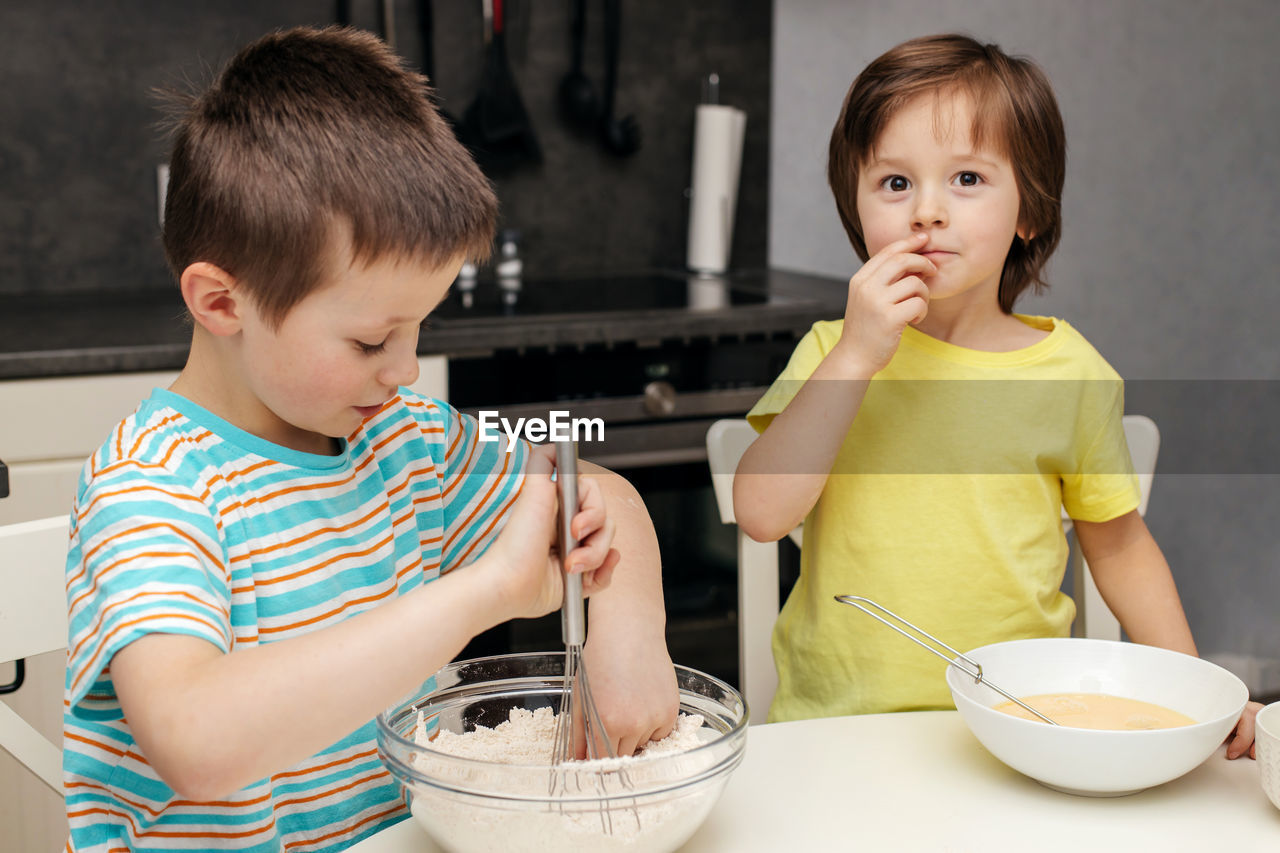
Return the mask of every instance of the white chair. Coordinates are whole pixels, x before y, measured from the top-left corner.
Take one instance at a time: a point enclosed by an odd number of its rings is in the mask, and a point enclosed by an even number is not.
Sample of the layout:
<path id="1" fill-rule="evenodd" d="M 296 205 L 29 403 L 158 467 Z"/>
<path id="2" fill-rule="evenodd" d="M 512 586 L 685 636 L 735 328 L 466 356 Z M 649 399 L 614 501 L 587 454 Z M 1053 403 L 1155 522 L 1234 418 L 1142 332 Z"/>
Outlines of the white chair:
<path id="1" fill-rule="evenodd" d="M 750 724 L 764 722 L 777 686 L 777 675 L 771 652 L 771 631 L 779 609 L 779 543 L 758 543 L 737 529 L 738 574 L 739 687 L 750 708 Z M 745 419 L 716 420 L 707 433 L 707 449 L 715 495 L 722 522 L 735 523 L 732 496 L 733 477 L 740 459 L 757 435 Z M 1072 594 L 1078 610 L 1072 634 L 1092 638 L 1120 640 L 1120 625 L 1103 600 L 1094 583 L 1078 546 L 1072 548 Z M 1155 422 L 1144 415 L 1125 415 L 1122 421 L 1140 488 L 1139 514 L 1146 513 L 1159 447 L 1159 432 Z M 802 537 L 802 525 L 791 531 L 789 536 L 799 547 Z M 1064 529 L 1070 532 L 1071 520 L 1063 513 Z"/>
<path id="2" fill-rule="evenodd" d="M 771 652 L 771 634 L 779 609 L 779 542 L 760 543 L 752 539 L 737 527 L 739 687 L 749 707 L 751 724 L 764 722 L 777 686 L 777 675 Z M 717 421 L 709 428 L 706 441 L 714 491 L 722 523 L 735 523 L 732 494 L 734 475 L 740 458 L 758 435 L 745 419 L 725 419 Z M 801 542 L 802 524 L 789 534 L 798 547 Z"/>
<path id="3" fill-rule="evenodd" d="M 68 631 L 65 586 L 65 568 L 70 520 L 65 516 L 0 526 L 0 664 L 66 648 Z M 0 745 L 57 794 L 63 796 L 60 748 L 42 735 L 7 705 L 0 701 Z"/>

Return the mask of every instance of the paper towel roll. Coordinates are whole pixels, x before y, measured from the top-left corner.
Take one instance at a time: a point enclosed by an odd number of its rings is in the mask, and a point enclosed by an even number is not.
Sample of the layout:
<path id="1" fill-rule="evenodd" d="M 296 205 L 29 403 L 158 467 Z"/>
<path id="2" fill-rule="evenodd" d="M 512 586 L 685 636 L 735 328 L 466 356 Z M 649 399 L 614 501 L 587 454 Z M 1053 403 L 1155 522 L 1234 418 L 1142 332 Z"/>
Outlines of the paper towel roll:
<path id="1" fill-rule="evenodd" d="M 690 210 L 687 253 L 687 268 L 698 272 L 721 273 L 728 269 L 746 118 L 743 110 L 723 105 L 702 104 L 697 107 L 695 122 Z"/>
<path id="2" fill-rule="evenodd" d="M 699 274 L 687 276 L 687 299 L 688 307 L 693 310 L 717 310 L 729 306 L 728 280 L 718 275 Z"/>

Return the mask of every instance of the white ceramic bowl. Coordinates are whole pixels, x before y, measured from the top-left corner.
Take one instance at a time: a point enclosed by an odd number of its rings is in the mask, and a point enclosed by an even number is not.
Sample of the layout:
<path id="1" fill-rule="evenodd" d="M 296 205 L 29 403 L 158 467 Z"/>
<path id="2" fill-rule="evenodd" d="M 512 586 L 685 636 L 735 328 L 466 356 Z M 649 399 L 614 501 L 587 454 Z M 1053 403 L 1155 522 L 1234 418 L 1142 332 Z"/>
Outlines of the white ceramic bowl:
<path id="1" fill-rule="evenodd" d="M 992 708 L 1007 699 L 950 665 L 946 677 L 958 710 L 974 735 L 994 756 L 1012 768 L 1052 788 L 1069 793 L 1090 796 L 1121 796 L 1173 780 L 1197 767 L 1219 747 L 1238 720 L 1248 699 L 1248 690 L 1239 678 L 1215 664 L 1187 655 L 1139 644 L 1083 639 L 1032 639 L 987 645 L 966 653 L 969 658 L 981 664 L 984 676 L 1016 697 L 1048 693 L 1101 693 L 1158 704 L 1192 717 L 1196 724 L 1177 728 L 1140 731 L 1111 731 L 1070 728 L 1017 718 Z"/>
<path id="2" fill-rule="evenodd" d="M 564 653 L 511 654 L 457 662 L 440 669 L 422 688 L 377 717 L 379 756 L 403 787 L 413 815 L 441 848 L 458 853 L 668 853 L 683 844 L 706 818 L 744 754 L 747 732 L 747 707 L 735 689 L 709 675 L 677 665 L 680 711 L 704 717 L 705 743 L 687 751 L 628 761 L 625 773 L 587 771 L 569 776 L 561 787 L 569 793 L 550 794 L 550 754 L 546 765 L 505 765 L 447 754 L 416 743 L 412 736 L 420 713 L 428 727 L 463 733 L 482 725 L 491 728 L 506 720 L 512 708 L 557 707 L 563 687 Z"/>
<path id="3" fill-rule="evenodd" d="M 1256 722 L 1256 753 L 1262 787 L 1270 800 L 1276 807 L 1280 809 L 1280 701 L 1266 706 L 1258 714 Z"/>

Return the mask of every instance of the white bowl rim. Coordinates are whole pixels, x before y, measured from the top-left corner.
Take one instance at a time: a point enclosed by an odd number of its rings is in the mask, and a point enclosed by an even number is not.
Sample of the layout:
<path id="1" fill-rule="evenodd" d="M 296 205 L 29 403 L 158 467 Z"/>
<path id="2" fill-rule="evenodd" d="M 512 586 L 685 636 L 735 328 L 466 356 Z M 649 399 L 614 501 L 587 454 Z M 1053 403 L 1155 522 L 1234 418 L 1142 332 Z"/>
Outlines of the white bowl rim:
<path id="1" fill-rule="evenodd" d="M 1255 721 L 1256 729 L 1265 730 L 1267 734 L 1280 740 L 1280 701 L 1275 701 L 1263 706 L 1258 712 Z M 1270 718 L 1274 716 L 1276 718 L 1273 724 Z"/>
<path id="2" fill-rule="evenodd" d="M 378 732 L 401 744 L 456 764 L 460 769 L 470 767 L 479 769 L 500 767 L 542 772 L 550 771 L 552 765 L 530 764 L 513 764 L 466 757 L 432 749 L 398 733 L 389 722 L 390 713 L 419 698 L 406 695 L 388 708 L 380 712 L 375 719 Z M 751 710 L 738 690 L 712 675 L 678 664 L 673 664 L 676 671 L 684 671 L 708 680 L 714 685 L 737 697 L 743 708 L 741 718 L 719 737 L 691 749 L 676 753 L 665 753 L 660 755 L 634 757 L 621 766 L 628 769 L 640 762 L 658 762 L 678 756 L 694 755 L 746 732 Z M 433 678 L 441 671 L 449 667 L 498 660 L 508 661 L 520 659 L 564 657 L 565 652 L 522 652 L 481 657 L 452 662 L 439 670 L 427 679 Z M 606 761 L 622 759 L 610 759 L 606 756 L 602 760 Z"/>
<path id="3" fill-rule="evenodd" d="M 1202 728 L 1219 726 L 1228 718 L 1238 719 L 1249 701 L 1249 689 L 1238 676 L 1223 667 L 1205 659 L 1159 647 L 1118 641 L 1088 638 L 1027 638 L 989 644 L 964 652 L 968 657 L 995 647 L 1007 647 L 1024 644 L 1088 644 L 1098 646 L 1121 646 L 1147 649 L 1153 652 L 1181 656 L 1197 661 L 1203 666 L 1223 673 L 1231 680 L 1232 686 L 1241 696 L 1234 711 L 1207 720 L 1197 721 L 1189 725 L 1160 729 L 1138 730 L 1089 729 L 1066 726 L 1047 727 L 1042 721 L 1025 719 L 997 711 L 993 705 L 986 705 L 959 691 L 951 683 L 953 678 L 973 679 L 955 666 L 948 663 L 946 677 L 954 698 L 963 698 L 974 706 L 1010 719 L 1017 725 L 1061 730 L 1065 732 L 1086 733 L 1090 736 L 1110 739 L 1121 737 L 1131 741 L 1135 737 L 1168 737 L 1171 732 L 1191 732 Z M 999 691 L 991 690 L 992 696 L 1000 696 Z"/>

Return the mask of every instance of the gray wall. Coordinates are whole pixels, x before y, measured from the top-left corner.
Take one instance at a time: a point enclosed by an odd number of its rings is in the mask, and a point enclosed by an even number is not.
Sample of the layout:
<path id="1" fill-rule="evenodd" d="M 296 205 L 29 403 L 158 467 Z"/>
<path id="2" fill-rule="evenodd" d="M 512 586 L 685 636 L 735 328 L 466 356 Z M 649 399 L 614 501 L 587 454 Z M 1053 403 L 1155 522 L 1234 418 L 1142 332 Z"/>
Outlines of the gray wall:
<path id="1" fill-rule="evenodd" d="M 1017 310 L 1067 317 L 1128 380 L 1128 410 L 1152 415 L 1165 438 L 1147 521 L 1172 564 L 1201 653 L 1229 665 L 1259 693 L 1280 692 L 1280 551 L 1273 518 L 1280 472 L 1272 426 L 1280 406 L 1280 340 L 1273 330 L 1280 303 L 1280 241 L 1276 237 L 1280 194 L 1280 100 L 1274 95 L 1280 64 L 1273 37 L 1280 28 L 1280 5 L 1271 0 L 1083 0 L 1070 4 L 1047 0 L 901 0 L 892 4 L 838 0 L 776 0 L 769 247 L 770 265 L 849 277 L 859 265 L 840 226 L 824 177 L 826 142 L 846 89 L 864 64 L 906 38 L 936 32 L 961 31 L 1038 60 L 1055 86 L 1068 131 L 1068 171 L 1064 202 L 1064 238 L 1049 268 L 1051 294 L 1023 299 Z"/>

